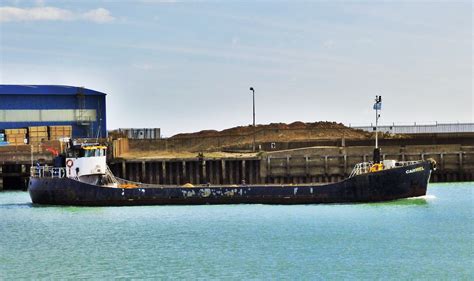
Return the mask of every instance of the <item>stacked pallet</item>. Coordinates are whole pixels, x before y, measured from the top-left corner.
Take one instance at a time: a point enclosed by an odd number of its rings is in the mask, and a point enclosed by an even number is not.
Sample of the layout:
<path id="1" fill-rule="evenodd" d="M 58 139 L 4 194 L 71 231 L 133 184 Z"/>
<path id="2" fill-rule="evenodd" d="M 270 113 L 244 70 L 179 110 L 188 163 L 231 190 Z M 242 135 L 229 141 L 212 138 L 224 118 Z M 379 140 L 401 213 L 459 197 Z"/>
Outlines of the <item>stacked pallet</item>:
<path id="1" fill-rule="evenodd" d="M 29 143 L 29 144 L 33 145 L 37 145 L 47 140 L 48 140 L 48 135 L 47 126 L 36 126 L 32 127 L 28 127 Z"/>
<path id="2" fill-rule="evenodd" d="M 58 140 L 62 138 L 67 138 L 65 137 L 71 138 L 72 134 L 72 126 L 68 125 L 69 126 L 49 126 L 49 139 L 52 140 Z"/>
<path id="3" fill-rule="evenodd" d="M 12 145 L 21 145 L 25 144 L 24 140 L 26 139 L 27 129 L 5 129 L 5 131 L 6 141 L 7 141 Z"/>

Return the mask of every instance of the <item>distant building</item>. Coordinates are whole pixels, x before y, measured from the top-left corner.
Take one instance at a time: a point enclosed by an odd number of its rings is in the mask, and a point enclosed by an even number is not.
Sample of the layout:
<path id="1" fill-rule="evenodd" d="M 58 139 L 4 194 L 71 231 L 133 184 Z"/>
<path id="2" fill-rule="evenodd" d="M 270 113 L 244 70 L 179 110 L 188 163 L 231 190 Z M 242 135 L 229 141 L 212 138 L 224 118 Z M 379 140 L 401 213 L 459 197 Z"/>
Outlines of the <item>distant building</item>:
<path id="1" fill-rule="evenodd" d="M 106 94 L 104 93 L 80 87 L 71 86 L 49 85 L 0 85 L 0 130 L 18 128 L 25 128 L 31 126 L 72 125 L 72 136 L 75 138 L 85 138 L 106 137 L 107 133 L 106 122 Z"/>
<path id="2" fill-rule="evenodd" d="M 119 131 L 118 132 L 123 135 L 130 139 L 160 139 L 161 137 L 161 132 L 160 128 L 121 128 L 117 130 Z"/>

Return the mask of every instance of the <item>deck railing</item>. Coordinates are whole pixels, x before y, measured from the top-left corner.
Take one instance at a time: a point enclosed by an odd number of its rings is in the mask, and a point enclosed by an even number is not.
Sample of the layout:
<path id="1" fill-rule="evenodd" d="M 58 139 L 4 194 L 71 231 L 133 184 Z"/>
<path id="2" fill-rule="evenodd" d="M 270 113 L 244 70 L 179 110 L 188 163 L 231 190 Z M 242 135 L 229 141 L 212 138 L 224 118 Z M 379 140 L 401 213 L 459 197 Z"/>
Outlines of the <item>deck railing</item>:
<path id="1" fill-rule="evenodd" d="M 367 173 L 370 171 L 370 167 L 371 167 L 373 163 L 371 162 L 363 162 L 355 165 L 349 177 L 349 178 L 354 176 Z"/>
<path id="2" fill-rule="evenodd" d="M 396 166 L 407 166 L 417 164 L 423 161 L 418 160 L 416 161 L 398 161 L 396 162 Z"/>
<path id="3" fill-rule="evenodd" d="M 349 178 L 358 175 L 368 173 L 370 172 L 370 169 L 373 164 L 372 162 L 364 162 L 356 164 L 349 177 Z M 417 161 L 398 161 L 395 163 L 395 167 L 401 167 L 417 164 L 421 162 L 423 162 L 419 160 Z M 385 170 L 388 167 L 384 167 Z M 394 167 L 390 167 L 393 168 L 395 168 Z"/>
<path id="4" fill-rule="evenodd" d="M 49 178 L 63 178 L 66 176 L 66 172 L 65 168 L 61 167 L 40 166 L 32 166 L 30 169 L 30 175 L 31 177 L 40 178 L 48 177 Z"/>

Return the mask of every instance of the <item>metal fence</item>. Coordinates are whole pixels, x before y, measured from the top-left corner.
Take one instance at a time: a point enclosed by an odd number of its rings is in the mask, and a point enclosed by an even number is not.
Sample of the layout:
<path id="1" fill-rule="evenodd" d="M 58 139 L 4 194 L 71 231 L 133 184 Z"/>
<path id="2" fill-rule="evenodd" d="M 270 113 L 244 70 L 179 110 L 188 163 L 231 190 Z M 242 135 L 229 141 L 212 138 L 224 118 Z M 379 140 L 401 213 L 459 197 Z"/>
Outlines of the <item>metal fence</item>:
<path id="1" fill-rule="evenodd" d="M 418 124 L 414 123 L 413 125 L 400 125 L 396 124 L 388 125 L 378 125 L 378 131 L 381 132 L 396 134 L 411 134 L 434 133 L 470 133 L 474 132 L 474 123 L 437 123 L 432 124 Z M 352 128 L 359 129 L 366 131 L 373 132 L 375 129 L 374 125 L 371 124 L 370 126 L 351 126 Z"/>

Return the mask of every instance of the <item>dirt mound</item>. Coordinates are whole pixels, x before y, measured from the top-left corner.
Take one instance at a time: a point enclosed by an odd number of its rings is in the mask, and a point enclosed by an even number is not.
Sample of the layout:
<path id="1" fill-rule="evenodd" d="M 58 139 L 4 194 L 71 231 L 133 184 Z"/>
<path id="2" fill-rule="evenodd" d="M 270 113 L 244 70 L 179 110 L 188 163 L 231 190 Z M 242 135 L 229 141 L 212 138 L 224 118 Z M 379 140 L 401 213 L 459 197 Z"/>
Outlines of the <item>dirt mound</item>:
<path id="1" fill-rule="evenodd" d="M 298 131 L 302 132 L 306 130 L 311 131 L 317 131 L 312 134 L 318 138 L 326 138 L 330 139 L 335 137 L 339 138 L 343 135 L 347 137 L 358 138 L 364 138 L 369 136 L 366 132 L 347 127 L 341 123 L 322 121 L 320 122 L 308 123 L 297 121 L 290 124 L 282 123 L 273 123 L 266 125 L 256 125 L 255 129 L 251 126 L 240 126 L 227 129 L 221 131 L 211 130 L 205 130 L 193 133 L 182 133 L 173 136 L 169 139 L 198 138 L 219 137 L 246 136 L 258 133 L 260 141 L 273 141 L 275 136 L 272 136 L 271 132 L 276 133 L 281 133 L 277 135 L 286 139 L 285 135 L 288 135 L 289 139 L 293 138 L 289 135 L 298 135 Z M 261 132 L 267 132 L 266 136 L 270 137 L 268 140 L 264 139 L 260 139 Z"/>
<path id="2" fill-rule="evenodd" d="M 137 153 L 141 153 L 148 156 L 166 155 L 162 153 L 164 151 L 173 155 L 182 155 L 179 153 L 186 153 L 193 155 L 198 152 L 247 151 L 252 150 L 254 139 L 257 145 L 261 146 L 263 150 L 274 149 L 270 147 L 276 143 L 302 142 L 309 144 L 320 141 L 332 143 L 331 141 L 339 141 L 343 138 L 348 139 L 366 139 L 371 138 L 372 134 L 364 131 L 347 127 L 340 123 L 323 121 L 321 122 L 307 123 L 298 121 L 289 124 L 283 123 L 273 123 L 264 125 L 250 126 L 240 126 L 219 131 L 213 130 L 204 130 L 199 132 L 178 134 L 167 139 L 163 139 L 156 143 L 159 146 L 153 147 L 148 143 L 137 143 L 134 147 L 130 146 L 130 157 Z"/>
<path id="3" fill-rule="evenodd" d="M 194 133 L 183 133 L 172 136 L 170 139 L 175 139 L 193 137 L 212 137 L 219 136 L 219 135 L 221 132 L 214 130 L 204 130 Z"/>

